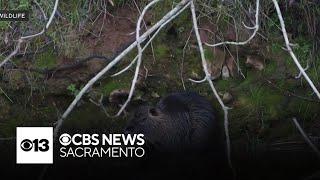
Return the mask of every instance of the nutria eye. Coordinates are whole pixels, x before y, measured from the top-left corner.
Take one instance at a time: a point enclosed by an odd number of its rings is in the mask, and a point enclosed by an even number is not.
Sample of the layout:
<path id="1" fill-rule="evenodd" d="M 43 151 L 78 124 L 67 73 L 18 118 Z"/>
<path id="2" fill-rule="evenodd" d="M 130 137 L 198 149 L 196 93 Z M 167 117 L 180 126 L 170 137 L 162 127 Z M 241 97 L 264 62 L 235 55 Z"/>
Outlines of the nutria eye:
<path id="1" fill-rule="evenodd" d="M 152 116 L 158 116 L 159 115 L 156 109 L 155 108 L 151 108 L 149 111 L 149 114 Z"/>

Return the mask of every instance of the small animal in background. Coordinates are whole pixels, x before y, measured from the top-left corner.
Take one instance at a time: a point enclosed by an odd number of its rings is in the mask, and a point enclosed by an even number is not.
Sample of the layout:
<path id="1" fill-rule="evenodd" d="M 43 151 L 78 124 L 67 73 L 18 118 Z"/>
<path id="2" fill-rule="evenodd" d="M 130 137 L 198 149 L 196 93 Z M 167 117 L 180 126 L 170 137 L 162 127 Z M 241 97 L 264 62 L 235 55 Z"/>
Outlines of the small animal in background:
<path id="1" fill-rule="evenodd" d="M 191 150 L 200 150 L 208 147 L 215 141 L 212 141 L 217 131 L 217 122 L 214 110 L 212 106 L 208 100 L 196 93 L 192 92 L 186 92 L 184 93 L 173 93 L 161 99 L 156 106 L 143 105 L 137 108 L 129 120 L 125 130 L 126 133 L 140 133 L 144 134 L 145 139 L 148 145 L 149 145 L 156 150 L 161 152 L 173 152 Z"/>

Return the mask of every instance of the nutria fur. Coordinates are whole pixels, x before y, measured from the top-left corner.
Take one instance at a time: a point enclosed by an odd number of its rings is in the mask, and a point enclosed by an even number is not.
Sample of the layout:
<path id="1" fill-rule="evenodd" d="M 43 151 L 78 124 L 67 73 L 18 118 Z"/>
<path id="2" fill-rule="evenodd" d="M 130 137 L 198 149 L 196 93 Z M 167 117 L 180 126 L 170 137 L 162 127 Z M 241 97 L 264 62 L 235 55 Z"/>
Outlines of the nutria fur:
<path id="1" fill-rule="evenodd" d="M 130 119 L 126 127 L 126 133 L 141 133 L 145 135 L 146 141 L 156 149 L 160 151 L 177 151 L 191 149 L 201 149 L 206 147 L 216 128 L 217 123 L 214 111 L 209 101 L 196 93 L 190 92 L 185 93 L 176 93 L 168 95 L 160 100 L 155 107 L 143 105 L 137 108 Z"/>

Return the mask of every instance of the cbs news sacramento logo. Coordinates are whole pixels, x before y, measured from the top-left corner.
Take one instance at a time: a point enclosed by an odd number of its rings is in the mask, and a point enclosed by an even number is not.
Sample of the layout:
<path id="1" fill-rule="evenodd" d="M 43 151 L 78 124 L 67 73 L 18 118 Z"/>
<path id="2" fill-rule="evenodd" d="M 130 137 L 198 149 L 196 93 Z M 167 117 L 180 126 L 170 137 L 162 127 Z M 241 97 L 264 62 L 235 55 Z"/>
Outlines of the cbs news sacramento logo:
<path id="1" fill-rule="evenodd" d="M 16 132 L 16 163 L 19 164 L 53 164 L 53 127 L 17 127 Z"/>
<path id="2" fill-rule="evenodd" d="M 60 145 L 61 145 L 59 153 L 60 158 L 81 158 L 88 157 L 92 158 L 96 157 L 103 158 L 116 158 L 127 157 L 125 158 L 136 157 L 140 158 L 145 155 L 145 151 L 143 147 L 145 143 L 144 136 L 143 134 L 76 134 L 70 135 L 66 133 L 60 135 L 59 140 Z M 53 164 L 53 127 L 17 127 L 16 132 L 16 164 Z"/>

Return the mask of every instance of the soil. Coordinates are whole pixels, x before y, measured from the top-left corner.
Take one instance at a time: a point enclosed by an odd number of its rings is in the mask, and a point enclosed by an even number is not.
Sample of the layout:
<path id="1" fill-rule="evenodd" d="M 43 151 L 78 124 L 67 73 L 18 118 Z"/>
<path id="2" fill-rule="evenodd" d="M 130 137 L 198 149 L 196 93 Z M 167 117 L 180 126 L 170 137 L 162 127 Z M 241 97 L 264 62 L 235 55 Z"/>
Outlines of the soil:
<path id="1" fill-rule="evenodd" d="M 231 46 L 228 53 L 225 48 L 208 49 L 214 53 L 219 50 L 217 60 L 208 59 L 211 72 L 215 78 L 214 83 L 221 95 L 229 93 L 232 97 L 227 105 L 234 108 L 230 110 L 230 130 L 235 163 L 241 169 L 242 162 L 252 160 L 251 154 L 260 153 L 260 149 L 275 142 L 290 142 L 289 146 L 281 146 L 282 150 L 295 150 L 297 146 L 304 152 L 310 153 L 307 145 L 301 143 L 295 144 L 296 141 L 302 142 L 301 137 L 291 122 L 291 118 L 296 115 L 302 120 L 305 129 L 320 146 L 319 102 L 307 100 L 313 97 L 305 82 L 291 78 L 297 71 L 289 71 L 286 52 L 273 53 L 265 42 L 258 38 L 249 45 L 239 49 L 240 64 L 246 78 L 242 78 L 237 73 L 235 49 Z M 14 135 L 15 127 L 21 125 L 52 125 L 73 99 L 77 91 L 91 78 L 104 67 L 108 61 L 99 59 L 93 59 L 73 68 L 44 75 L 16 69 L 4 71 L 0 85 L 11 99 L 13 103 L 0 91 L 0 138 Z M 179 37 L 169 36 L 165 30 L 155 42 L 154 53 L 148 49 L 144 55 L 144 67 L 141 73 L 133 102 L 142 101 L 153 103 L 166 94 L 178 91 L 196 91 L 208 98 L 216 109 L 222 126 L 223 120 L 223 115 L 220 107 L 207 84 L 195 84 L 188 81 L 189 77 L 203 79 L 203 73 L 197 48 L 182 49 L 186 42 L 177 42 Z M 135 23 L 139 14 L 136 10 L 128 6 L 124 6 L 105 16 L 101 15 L 94 23 L 89 23 L 82 32 L 81 43 L 85 45 L 84 49 L 77 53 L 79 57 L 58 56 L 55 60 L 57 67 L 73 64 L 77 62 L 77 58 L 94 55 L 113 56 L 135 40 Z M 81 101 L 70 116 L 64 128 L 71 131 L 75 129 L 86 131 L 90 128 L 113 132 L 121 130 L 126 121 L 127 115 L 117 119 L 109 118 L 97 103 L 101 97 L 103 101 L 108 101 L 109 94 L 115 89 L 129 89 L 133 73 L 129 70 L 120 77 L 114 78 L 105 78 L 95 84 L 95 85 Z M 207 21 L 202 21 L 200 25 L 204 30 L 200 30 L 201 38 L 204 42 L 211 42 L 213 35 L 206 30 L 216 33 L 217 27 Z M 245 66 L 246 57 L 253 55 L 258 58 L 257 62 L 264 68 L 250 68 Z M 225 80 L 220 77 L 219 73 L 224 63 L 228 68 L 232 77 Z M 224 39 L 232 41 L 236 40 L 235 31 L 228 25 Z M 244 31 L 239 33 L 239 40 L 246 40 L 250 32 Z M 120 106 L 111 106 L 107 103 L 106 109 L 114 114 Z M 148 25 L 152 24 L 153 14 L 146 14 L 145 20 Z M 185 31 L 177 36 L 188 38 L 189 31 Z M 261 159 L 269 163 L 262 151 Z M 29 68 L 35 67 L 33 63 L 26 63 Z M 75 85 L 75 89 L 68 90 L 69 85 Z M 195 44 L 195 39 L 191 38 L 191 44 Z M 274 82 L 275 86 L 270 86 L 269 82 Z M 252 166 L 260 162 L 252 161 Z M 130 56 L 125 62 L 131 61 Z M 186 53 L 182 56 L 183 49 Z M 273 66 L 273 70 L 267 71 Z M 125 65 L 120 63 L 119 67 Z M 293 92 L 291 87 L 295 87 Z M 246 170 L 250 173 L 250 169 Z"/>

